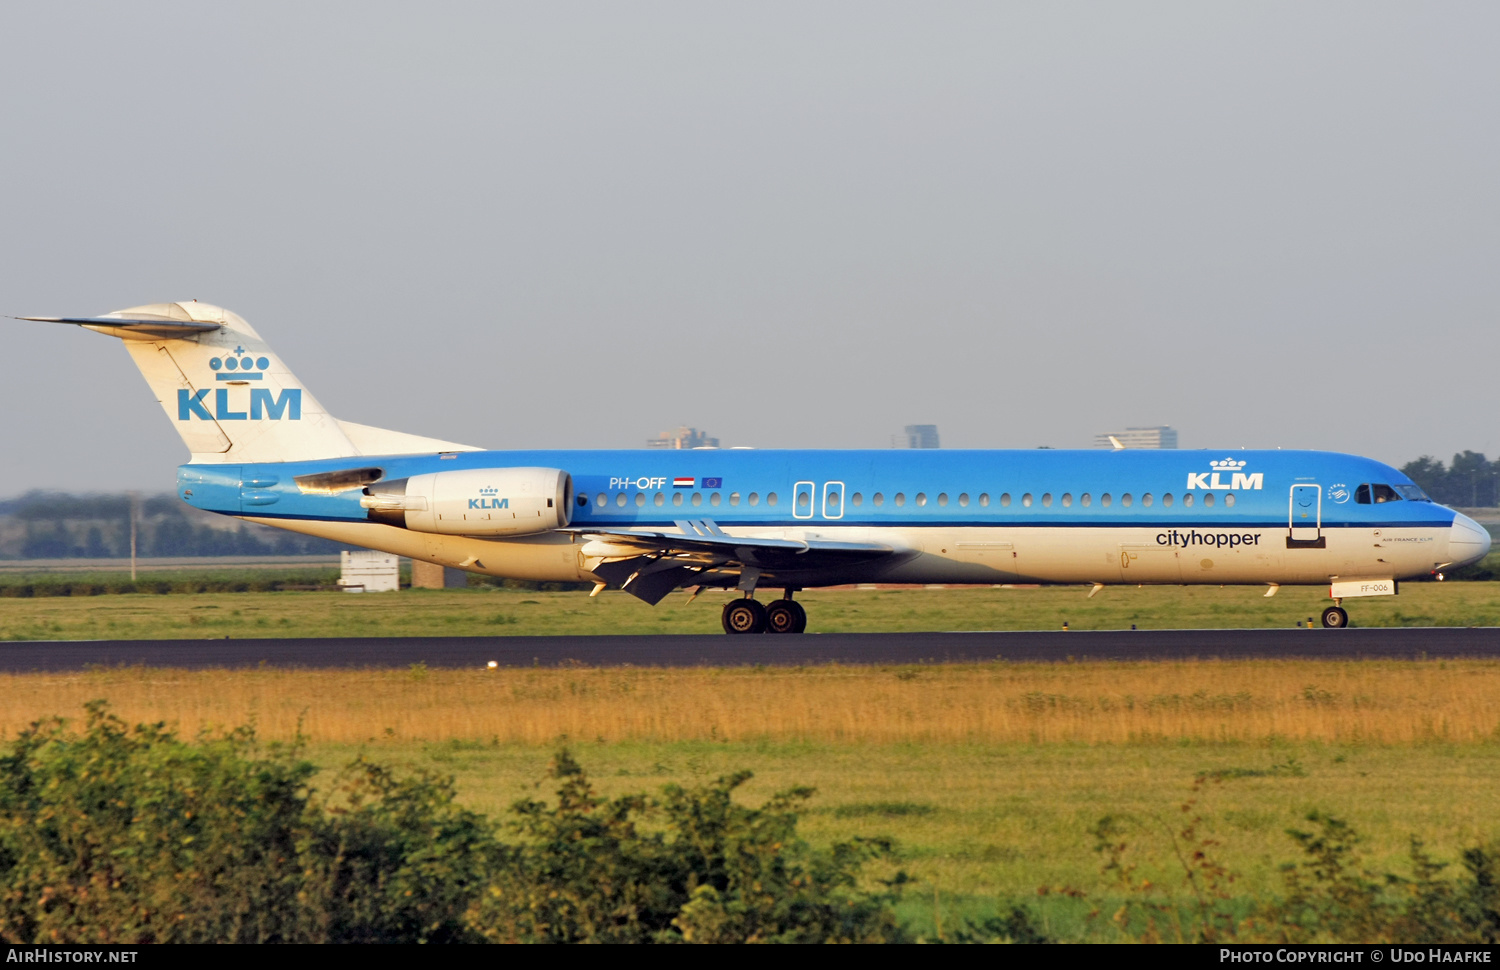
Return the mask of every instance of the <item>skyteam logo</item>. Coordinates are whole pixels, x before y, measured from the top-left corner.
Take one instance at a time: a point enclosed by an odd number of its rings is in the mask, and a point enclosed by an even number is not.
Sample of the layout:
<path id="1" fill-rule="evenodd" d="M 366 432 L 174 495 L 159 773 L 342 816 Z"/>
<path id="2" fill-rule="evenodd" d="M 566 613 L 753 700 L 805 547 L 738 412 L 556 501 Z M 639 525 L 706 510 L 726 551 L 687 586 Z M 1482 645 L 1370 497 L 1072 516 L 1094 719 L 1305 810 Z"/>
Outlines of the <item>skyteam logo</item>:
<path id="1" fill-rule="evenodd" d="M 1188 473 L 1186 489 L 1225 490 L 1261 490 L 1263 486 L 1263 473 L 1246 474 L 1243 470 L 1248 462 L 1228 457 L 1222 460 L 1210 461 L 1211 472 Z"/>
<path id="2" fill-rule="evenodd" d="M 508 498 L 498 498 L 498 487 L 481 487 L 479 491 L 480 497 L 468 499 L 468 508 L 473 510 L 490 509 L 508 509 Z"/>
<path id="3" fill-rule="evenodd" d="M 247 410 L 243 396 L 231 403 L 229 387 L 214 388 L 212 413 L 208 406 L 209 389 L 177 389 L 178 421 L 189 421 L 195 418 L 210 421 L 263 420 L 301 420 L 301 388 L 285 388 L 275 395 L 271 390 L 260 387 L 250 387 Z M 271 364 L 269 357 L 262 356 L 253 358 L 246 355 L 243 347 L 236 347 L 233 353 L 210 359 L 209 366 L 214 371 L 216 381 L 239 385 L 262 380 Z"/>

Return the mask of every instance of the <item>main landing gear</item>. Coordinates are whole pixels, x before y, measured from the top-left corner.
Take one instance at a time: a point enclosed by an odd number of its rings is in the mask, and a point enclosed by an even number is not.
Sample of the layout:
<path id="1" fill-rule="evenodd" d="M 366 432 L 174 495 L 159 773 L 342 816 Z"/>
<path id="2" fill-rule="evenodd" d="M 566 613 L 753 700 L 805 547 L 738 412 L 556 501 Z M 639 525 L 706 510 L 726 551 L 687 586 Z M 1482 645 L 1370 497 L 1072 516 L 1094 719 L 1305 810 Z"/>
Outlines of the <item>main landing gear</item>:
<path id="1" fill-rule="evenodd" d="M 791 592 L 787 591 L 782 599 L 763 605 L 749 596 L 731 601 L 724 606 L 722 621 L 725 632 L 731 634 L 768 633 L 802 633 L 806 630 L 807 617 L 804 608 L 791 598 Z"/>

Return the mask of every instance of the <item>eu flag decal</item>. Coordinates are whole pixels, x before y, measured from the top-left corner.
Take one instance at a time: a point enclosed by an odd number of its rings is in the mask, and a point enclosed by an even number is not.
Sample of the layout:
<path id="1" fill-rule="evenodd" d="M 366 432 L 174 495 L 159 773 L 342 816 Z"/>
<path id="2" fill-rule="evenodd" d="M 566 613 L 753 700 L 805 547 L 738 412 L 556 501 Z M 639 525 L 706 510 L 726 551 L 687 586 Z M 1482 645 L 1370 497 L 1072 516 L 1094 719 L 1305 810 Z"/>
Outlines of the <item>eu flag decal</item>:
<path id="1" fill-rule="evenodd" d="M 702 487 L 705 489 L 718 489 L 722 487 L 722 478 L 718 477 L 702 479 Z"/>

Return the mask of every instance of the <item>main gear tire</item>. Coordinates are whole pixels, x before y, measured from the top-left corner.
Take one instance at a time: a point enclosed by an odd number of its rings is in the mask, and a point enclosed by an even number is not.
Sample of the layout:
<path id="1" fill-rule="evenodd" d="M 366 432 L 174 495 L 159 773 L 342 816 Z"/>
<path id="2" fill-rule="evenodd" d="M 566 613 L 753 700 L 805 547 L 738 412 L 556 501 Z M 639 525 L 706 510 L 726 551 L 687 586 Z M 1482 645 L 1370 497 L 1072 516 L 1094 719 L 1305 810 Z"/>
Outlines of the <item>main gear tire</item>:
<path id="1" fill-rule="evenodd" d="M 722 621 L 725 632 L 731 634 L 748 634 L 765 632 L 767 622 L 767 610 L 758 601 L 747 598 L 732 601 L 723 608 Z"/>
<path id="2" fill-rule="evenodd" d="M 766 609 L 766 632 L 781 634 L 798 634 L 805 631 L 807 620 L 806 612 L 800 604 L 788 598 L 771 602 Z"/>

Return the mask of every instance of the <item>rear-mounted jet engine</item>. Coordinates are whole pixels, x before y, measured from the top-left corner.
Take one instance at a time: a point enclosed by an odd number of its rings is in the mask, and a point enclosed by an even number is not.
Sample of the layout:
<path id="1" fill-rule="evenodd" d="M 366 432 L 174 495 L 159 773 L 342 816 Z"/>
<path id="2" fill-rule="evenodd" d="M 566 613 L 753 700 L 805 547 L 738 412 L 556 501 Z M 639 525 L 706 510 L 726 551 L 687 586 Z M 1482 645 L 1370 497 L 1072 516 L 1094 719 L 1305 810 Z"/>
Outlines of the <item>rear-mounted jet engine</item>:
<path id="1" fill-rule="evenodd" d="M 572 504 L 572 476 L 558 469 L 534 467 L 502 468 L 457 470 L 425 474 L 368 485 L 360 502 L 369 520 L 420 532 L 472 536 L 525 536 L 569 526 Z"/>

